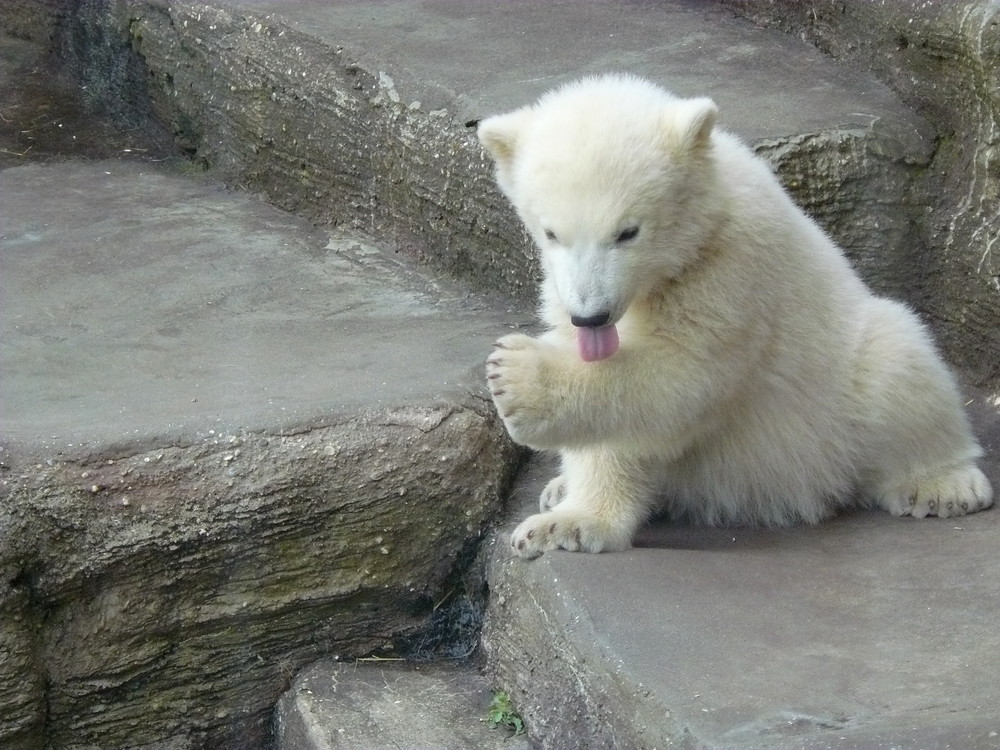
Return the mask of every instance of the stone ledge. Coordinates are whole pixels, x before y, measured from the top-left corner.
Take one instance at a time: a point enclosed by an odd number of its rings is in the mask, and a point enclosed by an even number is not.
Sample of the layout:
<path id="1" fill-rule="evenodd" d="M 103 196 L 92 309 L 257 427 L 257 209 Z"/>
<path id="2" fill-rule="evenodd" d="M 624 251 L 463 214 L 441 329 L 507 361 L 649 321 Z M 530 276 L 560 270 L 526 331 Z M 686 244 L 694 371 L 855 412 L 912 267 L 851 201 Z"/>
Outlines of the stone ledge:
<path id="1" fill-rule="evenodd" d="M 323 660 L 303 670 L 276 709 L 276 746 L 278 750 L 380 750 L 391 747 L 414 750 L 528 750 L 528 739 L 523 735 L 514 736 L 504 727 L 491 728 L 486 722 L 492 695 L 486 680 L 466 666 L 447 663 L 418 663 L 370 662 L 347 664 L 337 661 Z"/>
<path id="2" fill-rule="evenodd" d="M 556 552 L 528 562 L 513 556 L 506 542 L 513 523 L 497 530 L 488 548 L 491 597 L 481 640 L 492 680 L 509 690 L 539 749 L 576 747 L 640 750 L 678 746 L 714 750 L 865 750 L 894 747 L 994 749 L 1000 744 L 1000 721 L 997 716 L 1000 640 L 995 603 L 1000 595 L 1000 566 L 994 553 L 1000 514 L 990 511 L 957 519 L 900 519 L 873 512 L 847 514 L 815 527 L 778 530 L 706 529 L 655 523 L 643 530 L 631 551 L 602 555 Z M 536 459 L 518 481 L 514 494 L 515 522 L 537 509 L 537 495 L 555 470 L 552 461 Z M 994 409 L 977 398 L 977 408 L 994 413 L 988 440 L 994 444 L 998 428 Z M 1000 464 L 992 459 L 983 468 L 996 483 Z"/>
<path id="3" fill-rule="evenodd" d="M 329 653 L 358 657 L 379 649 L 406 649 L 435 626 L 435 608 L 463 594 L 461 576 L 501 504 L 519 457 L 482 389 L 481 354 L 495 335 L 525 318 L 414 271 L 360 237 L 331 239 L 285 213 L 199 178 L 135 162 L 66 162 L 0 171 L 0 291 L 13 312 L 2 319 L 4 400 L 0 407 L 0 690 L 6 709 L 0 721 L 3 748 L 243 748 L 267 741 L 272 707 L 299 667 Z"/>
<path id="4" fill-rule="evenodd" d="M 624 16 L 605 4 L 574 5 L 575 29 L 627 27 L 626 43 L 600 37 L 586 55 L 573 44 L 572 61 L 552 58 L 550 43 L 515 49 L 502 44 L 495 32 L 499 12 L 511 38 L 528 38 L 540 27 L 551 33 L 562 26 L 546 16 L 566 12 L 559 3 L 534 6 L 525 17 L 479 6 L 472 15 L 398 2 L 381 3 L 373 14 L 365 2 L 346 2 L 318 11 L 313 3 L 242 0 L 229 6 L 131 1 L 127 3 L 95 3 L 73 19 L 58 41 L 64 58 L 92 90 L 102 91 L 120 112 L 131 82 L 144 78 L 155 110 L 187 150 L 231 184 L 265 195 L 270 202 L 321 223 L 384 235 L 405 252 L 479 288 L 498 289 L 523 301 L 533 301 L 538 271 L 533 249 L 514 215 L 493 184 L 488 163 L 464 121 L 527 102 L 558 81 L 592 70 L 594 54 L 611 66 L 617 43 L 626 44 L 633 68 L 684 94 L 712 94 L 722 105 L 722 124 L 749 139 L 774 160 L 791 191 L 837 236 L 878 288 L 918 294 L 886 273 L 876 249 L 892 246 L 909 266 L 921 251 L 912 231 L 920 210 L 911 193 L 933 150 L 933 131 L 878 83 L 837 67 L 802 43 L 739 23 L 717 7 L 698 11 L 677 2 L 634 8 Z M 491 63 L 478 77 L 457 48 L 442 56 L 440 42 L 423 44 L 406 29 L 436 30 L 459 19 L 464 49 Z M 863 219 L 849 223 L 839 214 L 848 202 L 856 202 Z M 689 63 L 693 53 L 707 66 L 715 48 L 720 62 L 703 69 Z M 734 83 L 731 72 L 739 66 L 747 77 Z M 410 70 L 421 71 L 427 80 L 414 81 Z M 428 112 L 421 96 L 438 107 Z"/>
<path id="5" fill-rule="evenodd" d="M 271 708 L 300 666 L 331 651 L 348 657 L 391 648 L 429 624 L 433 609 L 455 584 L 452 577 L 473 551 L 501 498 L 514 459 L 499 425 L 483 404 L 395 409 L 293 434 L 237 433 L 178 447 L 89 462 L 58 461 L 6 482 L 0 542 L 4 655 L 0 665 L 10 698 L 0 730 L 5 747 L 35 747 L 32 733 L 43 730 L 48 747 L 129 747 L 182 735 L 194 747 L 242 747 L 266 737 Z"/>

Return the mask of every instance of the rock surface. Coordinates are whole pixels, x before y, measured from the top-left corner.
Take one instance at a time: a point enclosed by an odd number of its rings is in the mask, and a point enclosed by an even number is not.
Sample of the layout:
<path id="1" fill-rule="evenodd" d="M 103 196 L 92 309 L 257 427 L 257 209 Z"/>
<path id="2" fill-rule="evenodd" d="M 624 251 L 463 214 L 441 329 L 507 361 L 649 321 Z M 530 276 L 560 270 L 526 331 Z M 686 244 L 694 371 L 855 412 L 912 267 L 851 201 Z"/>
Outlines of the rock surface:
<path id="1" fill-rule="evenodd" d="M 555 552 L 527 562 L 510 553 L 507 540 L 514 523 L 496 532 L 488 575 L 491 597 L 483 634 L 484 655 L 496 684 L 506 686 L 540 748 L 639 749 L 678 747 L 705 750 L 874 750 L 896 748 L 995 750 L 1000 746 L 1000 684 L 1000 634 L 996 603 L 1000 597 L 1000 514 L 989 512 L 963 518 L 923 521 L 868 512 L 849 514 L 817 527 L 776 530 L 706 529 L 655 523 L 643 531 L 630 552 L 601 555 Z M 517 483 L 515 522 L 537 509 L 538 494 L 557 469 L 551 461 L 537 459 Z M 997 448 L 1000 421 L 993 405 L 988 439 L 990 448 Z M 1000 463 L 994 458 L 984 467 L 995 485 L 1000 481 Z"/>
<path id="2" fill-rule="evenodd" d="M 4 747 L 123 748 L 169 741 L 180 747 L 253 747 L 269 737 L 270 710 L 299 667 L 324 654 L 361 655 L 396 645 L 430 625 L 435 609 L 458 592 L 456 578 L 499 506 L 517 457 L 481 390 L 480 356 L 495 334 L 522 319 L 409 269 L 360 238 L 330 237 L 259 201 L 230 193 L 217 184 L 147 164 L 91 161 L 24 166 L 0 171 L 0 292 L 9 311 L 0 322 L 3 383 L 0 500 L 0 682 L 5 697 L 0 739 Z"/>
<path id="3" fill-rule="evenodd" d="M 221 6 L 130 1 L 126 3 L 94 2 L 65 20 L 56 34 L 56 46 L 89 89 L 100 93 L 119 119 L 134 119 L 146 110 L 134 101 L 137 80 L 145 86 L 154 109 L 189 153 L 235 185 L 265 195 L 269 201 L 325 224 L 353 227 L 389 238 L 405 252 L 481 288 L 497 289 L 532 302 L 538 271 L 531 244 L 494 184 L 482 151 L 466 124 L 483 116 L 526 103 L 549 88 L 578 75 L 622 67 L 649 76 L 681 94 L 712 94 L 722 107 L 721 124 L 747 138 L 776 164 L 789 189 L 839 238 L 876 287 L 899 293 L 912 289 L 908 259 L 920 246 L 911 228 L 921 210 L 911 191 L 932 153 L 933 133 L 924 120 L 905 109 L 883 84 L 832 64 L 813 48 L 775 33 L 758 33 L 717 6 L 675 2 L 631 5 L 626 14 L 610 3 L 534 3 L 474 4 L 349 1 L 332 4 L 238 0 Z"/>

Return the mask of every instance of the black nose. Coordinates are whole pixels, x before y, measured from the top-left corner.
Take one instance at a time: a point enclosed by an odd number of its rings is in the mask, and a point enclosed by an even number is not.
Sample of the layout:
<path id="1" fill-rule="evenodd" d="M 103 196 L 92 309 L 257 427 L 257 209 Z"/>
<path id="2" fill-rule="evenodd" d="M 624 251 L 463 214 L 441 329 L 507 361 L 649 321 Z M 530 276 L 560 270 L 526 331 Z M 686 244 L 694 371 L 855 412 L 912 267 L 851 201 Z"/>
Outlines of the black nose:
<path id="1" fill-rule="evenodd" d="M 610 314 L 606 312 L 602 312 L 592 316 L 584 317 L 572 315 L 571 322 L 574 326 L 578 327 L 599 328 L 606 325 L 610 319 Z"/>

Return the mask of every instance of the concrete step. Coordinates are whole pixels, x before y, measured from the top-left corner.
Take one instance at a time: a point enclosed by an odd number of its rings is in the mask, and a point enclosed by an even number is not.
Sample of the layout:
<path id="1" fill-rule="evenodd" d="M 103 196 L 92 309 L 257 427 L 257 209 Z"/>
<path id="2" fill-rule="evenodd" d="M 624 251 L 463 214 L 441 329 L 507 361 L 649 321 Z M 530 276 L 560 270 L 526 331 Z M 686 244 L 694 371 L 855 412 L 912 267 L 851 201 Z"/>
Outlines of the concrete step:
<path id="1" fill-rule="evenodd" d="M 405 748 L 415 750 L 529 750 L 527 736 L 504 723 L 509 717 L 498 713 L 499 724 L 490 720 L 495 696 L 486 679 L 467 666 L 449 662 L 404 664 L 377 660 L 347 664 L 338 661 L 322 660 L 303 670 L 277 707 L 275 725 L 276 745 L 287 750 L 380 750 L 384 748 Z"/>
<path id="2" fill-rule="evenodd" d="M 362 236 L 332 235 L 252 198 L 231 193 L 215 182 L 136 161 L 40 164 L 4 170 L 2 200 L 5 298 L 3 369 L 7 375 L 3 427 L 15 453 L 48 458 L 94 450 L 111 443 L 170 444 L 184 436 L 219 434 L 259 424 L 275 430 L 316 423 L 363 410 L 459 399 L 480 388 L 474 371 L 496 333 L 531 320 L 427 275 Z"/>
<path id="3" fill-rule="evenodd" d="M 302 220 L 199 176 L 135 161 L 69 161 L 10 167 L 0 172 L 0 286 L 5 311 L 0 322 L 2 380 L 0 506 L 0 670 L 5 709 L 0 725 L 0 745 L 6 748 L 130 747 L 170 741 L 169 747 L 259 747 L 270 735 L 271 710 L 299 667 L 328 653 L 349 657 L 402 648 L 461 596 L 456 577 L 499 508 L 517 456 L 481 391 L 481 354 L 497 334 L 528 319 L 423 274 L 361 236 L 329 236 Z"/>
<path id="4" fill-rule="evenodd" d="M 468 124 L 484 116 L 525 104 L 550 87 L 586 73 L 622 68 L 648 76 L 683 95 L 712 95 L 721 106 L 720 125 L 745 137 L 774 164 L 798 200 L 839 237 L 872 282 L 886 290 L 914 293 L 922 262 L 918 226 L 924 215 L 911 194 L 934 149 L 934 132 L 875 79 L 835 65 L 810 46 L 776 32 L 760 31 L 715 4 L 678 2 L 619 4 L 602 2 L 433 3 L 234 0 L 224 6 L 140 2 L 86 6 L 63 25 L 75 34 L 61 44 L 72 63 L 91 77 L 121 118 L 136 117 L 129 93 L 139 79 L 148 87 L 153 110 L 169 123 L 188 152 L 230 183 L 322 224 L 353 227 L 387 239 L 407 253 L 483 289 L 500 290 L 533 305 L 538 269 L 531 244 L 493 182 L 488 163 Z M 118 52 L 105 39 L 127 29 Z"/>
<path id="5" fill-rule="evenodd" d="M 492 593 L 481 643 L 493 682 L 509 690 L 539 748 L 635 748 L 694 747 L 709 750 L 794 750 L 898 748 L 993 750 L 999 747 L 1000 649 L 997 603 L 1000 599 L 1000 515 L 990 512 L 962 518 L 922 521 L 873 512 L 852 513 L 816 527 L 776 530 L 710 529 L 654 523 L 642 531 L 632 551 L 602 555 L 555 552 L 529 562 L 513 558 L 507 541 L 515 523 L 537 510 L 540 491 L 557 471 L 554 461 L 537 458 L 516 484 L 511 522 L 498 530 L 492 542 L 488 580 Z M 992 457 L 983 468 L 995 484 L 1000 478 L 1000 464 L 995 457 L 1000 431 L 995 407 L 978 401 L 990 422 L 982 426 Z"/>

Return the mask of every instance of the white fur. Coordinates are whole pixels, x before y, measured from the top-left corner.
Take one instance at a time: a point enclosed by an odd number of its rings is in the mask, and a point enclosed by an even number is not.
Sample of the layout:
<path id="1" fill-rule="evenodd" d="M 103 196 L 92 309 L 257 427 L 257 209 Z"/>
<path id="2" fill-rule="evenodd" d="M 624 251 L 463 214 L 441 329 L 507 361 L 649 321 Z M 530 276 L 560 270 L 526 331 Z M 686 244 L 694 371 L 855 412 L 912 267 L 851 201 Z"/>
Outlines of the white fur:
<path id="1" fill-rule="evenodd" d="M 871 295 L 832 241 L 791 202 L 767 166 L 732 136 L 714 129 L 716 107 L 708 99 L 680 100 L 646 81 L 620 75 L 582 80 L 544 96 L 536 105 L 482 121 L 480 139 L 495 160 L 498 181 L 542 251 L 542 315 L 550 330 L 536 339 L 518 334 L 502 337 L 488 361 L 488 378 L 497 408 L 514 440 L 537 449 L 560 450 L 563 470 L 542 495 L 542 512 L 526 519 L 513 533 L 512 546 L 527 558 L 554 548 L 594 551 L 623 549 L 658 502 L 672 515 L 706 523 L 779 525 L 820 521 L 850 502 L 878 506 L 896 514 L 953 516 L 982 509 L 992 504 L 991 486 L 973 461 L 982 453 L 971 433 L 956 386 L 916 316 L 901 304 Z M 608 359 L 587 363 L 578 356 L 570 317 L 609 313 L 620 334 L 621 348 Z M 636 227 L 638 236 L 621 242 L 622 231 Z"/>

